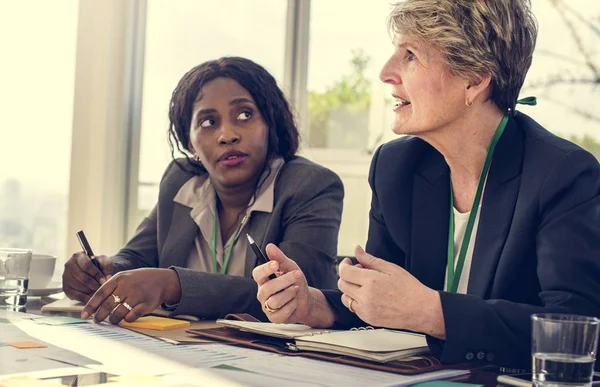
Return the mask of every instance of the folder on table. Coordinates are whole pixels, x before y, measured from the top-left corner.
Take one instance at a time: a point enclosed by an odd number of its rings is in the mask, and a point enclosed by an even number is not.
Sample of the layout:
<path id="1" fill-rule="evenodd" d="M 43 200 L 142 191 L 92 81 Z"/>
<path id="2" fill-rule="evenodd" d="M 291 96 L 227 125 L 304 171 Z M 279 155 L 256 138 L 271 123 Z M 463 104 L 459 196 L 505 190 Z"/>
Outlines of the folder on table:
<path id="1" fill-rule="evenodd" d="M 279 324 L 263 323 L 246 314 L 227 315 L 225 320 L 217 320 L 220 328 L 200 330 L 190 329 L 186 331 L 200 337 L 223 341 L 285 355 L 306 357 L 401 374 L 414 374 L 436 370 L 442 368 L 438 360 L 429 353 L 425 337 L 411 333 L 384 329 L 329 330 L 315 329 L 299 324 Z"/>

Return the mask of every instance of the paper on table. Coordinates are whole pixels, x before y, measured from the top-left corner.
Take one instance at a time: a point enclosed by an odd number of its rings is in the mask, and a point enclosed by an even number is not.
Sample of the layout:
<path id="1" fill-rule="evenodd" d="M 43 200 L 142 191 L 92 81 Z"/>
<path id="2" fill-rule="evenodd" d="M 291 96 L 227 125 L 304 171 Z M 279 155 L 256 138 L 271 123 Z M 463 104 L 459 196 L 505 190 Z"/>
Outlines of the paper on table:
<path id="1" fill-rule="evenodd" d="M 72 300 L 66 297 L 57 300 L 42 306 L 40 310 L 43 314 L 50 313 L 68 312 L 71 313 L 81 313 L 86 305 L 78 301 Z"/>
<path id="2" fill-rule="evenodd" d="M 38 317 L 31 318 L 31 320 L 38 324 L 55 325 L 77 324 L 88 323 L 88 321 L 66 316 L 40 316 Z"/>
<path id="3" fill-rule="evenodd" d="M 56 300 L 41 307 L 41 312 L 44 314 L 49 314 L 66 313 L 70 314 L 81 313 L 86 305 L 78 301 L 72 300 L 66 297 Z M 158 308 L 151 313 L 151 315 L 174 318 L 179 320 L 196 321 L 201 321 L 198 317 L 187 315 L 170 316 L 171 312 Z"/>
<path id="4" fill-rule="evenodd" d="M 232 368 L 213 368 L 212 371 L 217 374 L 231 381 L 237 382 L 244 386 L 267 387 L 278 387 L 282 386 L 291 387 L 312 387 L 316 385 L 313 383 L 309 383 L 284 379 L 277 377 L 278 372 L 272 372 L 271 375 L 266 375 L 249 372 L 245 370 L 236 370 Z"/>
<path id="5" fill-rule="evenodd" d="M 109 378 L 109 382 L 118 382 L 125 383 L 133 385 L 145 385 L 153 383 L 160 382 L 161 378 L 158 376 L 152 376 L 144 374 L 128 374 L 130 375 L 114 376 Z"/>
<path id="6" fill-rule="evenodd" d="M 332 334 L 318 335 L 299 338 L 303 342 L 313 342 L 321 344 L 330 344 L 334 347 L 336 346 L 343 347 L 370 352 L 391 352 L 421 348 L 427 349 L 427 344 L 425 336 L 411 333 L 384 329 L 374 329 L 372 330 L 346 331 L 336 332 Z"/>
<path id="7" fill-rule="evenodd" d="M 24 322 L 36 326 L 30 319 L 36 317 L 33 315 L 13 312 L 10 319 L 15 323 L 3 324 L 0 330 L 0 341 L 7 342 L 23 341 L 21 342 L 33 341 L 37 343 L 44 344 L 47 348 L 36 348 L 27 350 L 28 354 L 48 359 L 60 359 L 63 368 L 65 364 L 77 366 L 82 366 L 97 363 L 91 359 L 78 354 L 50 344 L 46 341 L 37 337 L 32 337 L 18 327 Z M 40 323 L 39 326 L 46 327 L 50 327 Z"/>
<path id="8" fill-rule="evenodd" d="M 64 367 L 62 368 L 53 368 L 48 370 L 38 371 L 29 371 L 21 373 L 8 375 L 4 375 L 0 376 L 0 380 L 3 381 L 8 378 L 20 377 L 25 376 L 35 379 L 53 379 L 60 378 L 66 376 L 78 375 L 78 376 L 97 373 L 97 371 L 81 367 Z"/>
<path id="9" fill-rule="evenodd" d="M 238 328 L 241 330 L 262 334 L 267 333 L 275 337 L 286 338 L 294 338 L 314 334 L 318 332 L 337 332 L 333 330 L 321 330 L 312 328 L 302 324 L 280 324 L 257 322 L 218 319 L 216 324 Z"/>
<path id="10" fill-rule="evenodd" d="M 437 381 L 432 381 L 419 383 L 411 386 L 412 387 L 483 387 L 480 384 L 462 383 L 444 380 L 435 380 Z"/>
<path id="11" fill-rule="evenodd" d="M 239 368 L 266 375 L 273 375 L 275 369 L 277 378 L 329 386 L 342 386 L 347 387 L 367 385 L 371 387 L 382 386 L 396 386 L 416 383 L 443 378 L 449 378 L 469 373 L 468 371 L 460 370 L 447 370 L 437 371 L 416 375 L 401 375 L 371 370 L 345 365 L 319 361 L 312 359 L 297 357 L 280 356 L 269 359 L 267 362 L 248 359 L 228 364 Z"/>
<path id="12" fill-rule="evenodd" d="M 25 351 L 12 347 L 0 347 L 0 375 L 4 376 L 17 374 L 34 371 L 42 371 L 65 367 L 66 364 L 34 355 L 35 351 Z"/>
<path id="13" fill-rule="evenodd" d="M 159 375 L 184 371 L 191 367 L 209 367 L 233 361 L 241 360 L 251 356 L 258 359 L 271 354 L 220 344 L 210 344 L 199 346 L 176 346 L 106 323 L 96 324 L 92 323 L 61 326 L 51 326 L 36 324 L 29 320 L 22 320 L 19 324 L 21 328 L 33 337 L 38 337 L 48 343 L 59 345 L 69 350 L 98 361 L 102 365 L 89 365 L 88 367 L 109 373 L 119 375 L 135 373 L 154 375 Z"/>
<path id="14" fill-rule="evenodd" d="M 95 360 L 101 364 L 90 364 L 89 367 L 112 374 L 147 373 L 155 375 L 180 371 L 185 367 L 147 352 L 139 339 L 140 336 L 117 327 L 106 324 L 79 324 L 60 326 L 51 326 L 40 324 L 36 324 L 30 321 L 23 321 L 18 324 L 21 329 L 30 335 Z M 62 353 L 56 353 L 52 358 L 62 359 Z M 161 343 L 155 340 L 141 336 L 144 339 L 156 343 Z"/>
<path id="15" fill-rule="evenodd" d="M 3 387 L 51 387 L 49 386 L 56 387 L 68 387 L 64 385 L 59 385 L 38 379 L 27 376 L 20 376 L 18 377 L 13 377 L 0 381 L 0 386 Z"/>

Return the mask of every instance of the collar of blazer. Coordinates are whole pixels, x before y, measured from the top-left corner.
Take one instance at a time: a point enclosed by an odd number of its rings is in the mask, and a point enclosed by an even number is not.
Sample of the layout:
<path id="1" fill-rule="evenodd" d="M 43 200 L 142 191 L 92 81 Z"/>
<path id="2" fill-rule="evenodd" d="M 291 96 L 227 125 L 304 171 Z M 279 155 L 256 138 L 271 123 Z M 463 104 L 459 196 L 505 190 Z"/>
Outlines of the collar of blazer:
<path id="1" fill-rule="evenodd" d="M 173 206 L 173 210 L 170 227 L 162 250 L 160 253 L 160 266 L 165 267 L 176 266 L 181 267 L 185 267 L 190 251 L 194 246 L 194 241 L 198 234 L 199 229 L 191 213 L 197 207 L 193 208 L 174 199 Z M 265 231 L 269 221 L 274 202 L 274 187 L 278 175 L 284 164 L 283 159 L 275 159 L 271 164 L 271 175 L 265 183 L 269 186 L 260 194 L 265 195 L 266 199 L 271 201 L 270 205 L 266 206 L 263 199 L 259 206 L 254 207 L 248 224 L 245 232 L 248 232 L 262 249 L 264 249 L 265 241 Z M 246 256 L 245 274 L 247 278 L 251 273 L 256 264 L 256 258 L 249 245 L 248 246 Z M 204 179 L 198 183 L 202 185 Z M 182 188 L 187 184 L 185 183 Z"/>
<path id="2" fill-rule="evenodd" d="M 468 284 L 468 293 L 485 298 L 491 287 L 492 279 L 498 264 L 511 223 L 519 190 L 520 175 L 522 170 L 524 140 L 515 117 L 511 117 L 503 135 L 496 147 L 484 194 Z M 442 156 L 431 147 L 423 162 L 414 175 L 411 235 L 411 272 L 429 287 L 439 290 L 443 289 L 446 265 L 449 209 L 449 196 L 450 192 L 449 169 Z"/>

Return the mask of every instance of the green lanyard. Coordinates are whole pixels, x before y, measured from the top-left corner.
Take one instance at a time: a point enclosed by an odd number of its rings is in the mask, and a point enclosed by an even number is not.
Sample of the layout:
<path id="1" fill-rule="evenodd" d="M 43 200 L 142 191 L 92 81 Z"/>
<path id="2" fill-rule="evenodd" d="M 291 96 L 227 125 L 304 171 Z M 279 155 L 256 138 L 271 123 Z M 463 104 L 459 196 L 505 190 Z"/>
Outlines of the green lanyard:
<path id="1" fill-rule="evenodd" d="M 225 252 L 224 261 L 219 274 L 225 274 L 227 270 L 233 247 L 235 244 L 242 228 L 244 224 L 247 220 L 247 215 L 245 215 L 241 222 L 237 227 L 232 238 L 231 242 Z M 216 249 L 217 221 L 218 214 L 217 203 L 217 196 L 215 192 L 215 213 L 213 225 L 213 232 L 211 242 L 211 253 L 213 270 L 214 274 L 218 272 L 217 267 L 217 253 Z"/>
<path id="2" fill-rule="evenodd" d="M 468 220 L 457 263 L 455 268 L 454 262 L 455 257 L 454 248 L 454 233 L 455 231 L 453 195 L 452 183 L 450 181 L 450 217 L 449 224 L 447 273 L 448 287 L 448 292 L 456 293 L 462 272 L 467 251 L 483 190 L 484 183 L 491 164 L 492 158 L 496 145 L 503 133 L 509 117 L 505 115 L 499 125 L 490 143 L 485 161 L 482 170 Z"/>

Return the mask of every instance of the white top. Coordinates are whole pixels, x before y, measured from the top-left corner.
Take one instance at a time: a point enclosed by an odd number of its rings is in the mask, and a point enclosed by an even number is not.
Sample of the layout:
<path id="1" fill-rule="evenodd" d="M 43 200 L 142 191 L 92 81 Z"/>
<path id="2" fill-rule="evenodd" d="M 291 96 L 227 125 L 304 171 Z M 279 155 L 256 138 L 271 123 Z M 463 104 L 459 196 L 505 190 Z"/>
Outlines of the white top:
<path id="1" fill-rule="evenodd" d="M 468 283 L 473 253 L 477 232 L 481 208 L 481 203 L 474 222 L 473 228 L 466 255 L 462 273 L 456 293 L 467 294 Z M 454 256 L 455 269 L 458 261 L 458 258 L 465 233 L 470 212 L 460 213 L 457 209 L 453 207 L 455 223 L 454 244 L 454 249 L 455 257 Z M 444 290 L 448 291 L 448 285 L 447 270 L 446 272 L 444 286 Z"/>

